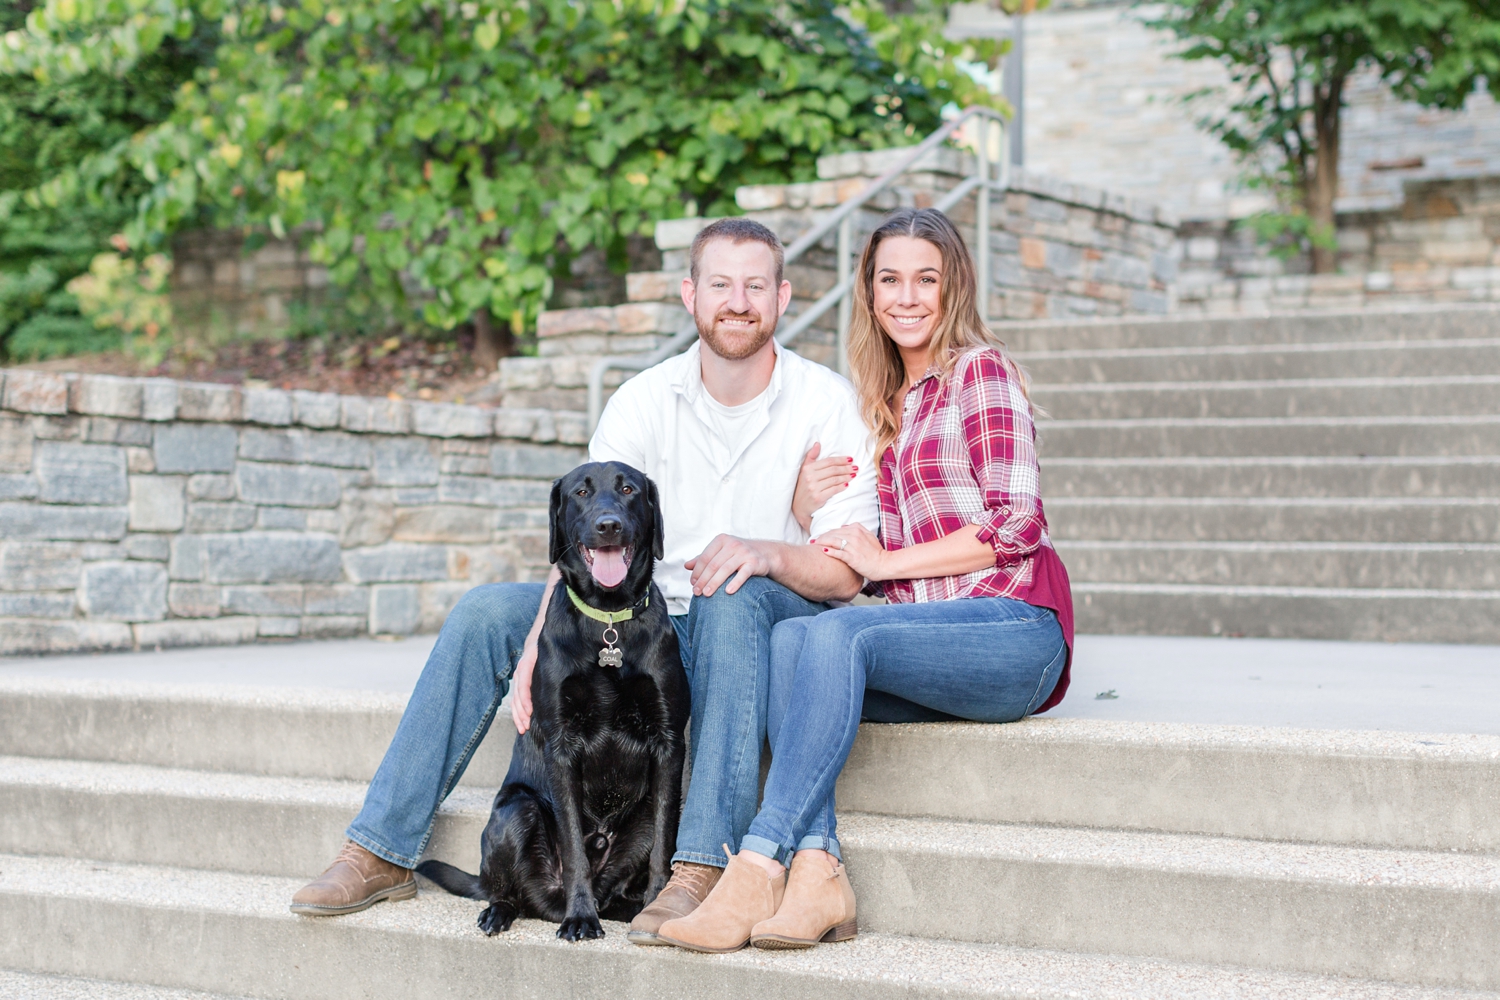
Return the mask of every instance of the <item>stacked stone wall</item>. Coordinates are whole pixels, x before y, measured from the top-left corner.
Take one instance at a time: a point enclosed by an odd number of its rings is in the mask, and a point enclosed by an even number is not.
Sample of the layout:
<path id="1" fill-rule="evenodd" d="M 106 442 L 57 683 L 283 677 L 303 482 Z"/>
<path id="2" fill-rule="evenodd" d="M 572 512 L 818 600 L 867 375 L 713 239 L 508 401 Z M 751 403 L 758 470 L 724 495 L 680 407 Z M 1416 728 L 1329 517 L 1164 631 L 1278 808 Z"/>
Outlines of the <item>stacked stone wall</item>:
<path id="1" fill-rule="evenodd" d="M 480 583 L 543 578 L 547 568 L 547 509 L 551 480 L 584 459 L 582 422 L 558 415 L 209 384 L 13 370 L 0 371 L 0 655 L 242 642 L 263 638 L 322 637 L 434 631 L 463 592 Z"/>
<path id="2" fill-rule="evenodd" d="M 1344 213 L 1338 219 L 1339 274 L 1309 275 L 1305 258 L 1277 259 L 1247 232 L 1222 221 L 1185 223 L 1181 233 L 1184 256 L 1177 291 L 1179 311 L 1221 314 L 1312 308 L 1378 308 L 1422 304 L 1500 300 L 1500 176 L 1408 183 L 1399 209 Z"/>

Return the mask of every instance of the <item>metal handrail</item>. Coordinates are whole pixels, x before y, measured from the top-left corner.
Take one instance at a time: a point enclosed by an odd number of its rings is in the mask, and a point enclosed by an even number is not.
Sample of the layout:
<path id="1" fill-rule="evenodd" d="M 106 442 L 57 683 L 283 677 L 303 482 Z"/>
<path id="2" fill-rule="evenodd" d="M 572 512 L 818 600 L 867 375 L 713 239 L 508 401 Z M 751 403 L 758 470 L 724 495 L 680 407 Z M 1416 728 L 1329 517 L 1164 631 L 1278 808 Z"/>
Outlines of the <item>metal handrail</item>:
<path id="1" fill-rule="evenodd" d="M 786 250 L 784 262 L 790 264 L 838 228 L 838 283 L 775 337 L 783 347 L 801 334 L 836 304 L 841 305 L 837 365 L 841 373 L 847 374 L 846 337 L 854 276 L 849 268 L 852 251 L 852 222 L 855 212 L 894 183 L 926 155 L 937 148 L 972 118 L 997 123 L 1001 129 L 1000 178 L 991 178 L 988 126 L 976 146 L 976 172 L 949 192 L 933 207 L 945 212 L 981 186 L 987 192 L 1006 189 L 1009 181 L 1009 158 L 1003 154 L 1006 119 L 992 108 L 973 105 L 932 133 L 853 198 L 840 204 Z M 591 369 L 588 385 L 588 427 L 591 434 L 602 414 L 604 375 L 611 370 L 645 370 L 687 349 L 699 335 L 692 318 L 669 340 L 650 353 L 602 357 Z M 975 251 L 981 315 L 987 316 L 989 299 L 989 217 L 990 197 L 977 198 Z"/>

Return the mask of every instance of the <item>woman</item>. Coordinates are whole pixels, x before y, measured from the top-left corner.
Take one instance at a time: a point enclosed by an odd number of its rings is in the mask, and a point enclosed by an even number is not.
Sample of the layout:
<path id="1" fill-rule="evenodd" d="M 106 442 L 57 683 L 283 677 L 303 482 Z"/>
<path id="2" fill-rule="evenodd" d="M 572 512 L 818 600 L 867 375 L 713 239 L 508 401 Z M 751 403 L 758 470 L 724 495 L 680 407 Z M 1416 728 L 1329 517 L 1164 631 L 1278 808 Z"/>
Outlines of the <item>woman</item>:
<path id="1" fill-rule="evenodd" d="M 855 897 L 839 858 L 833 792 L 863 716 L 876 721 L 956 719 L 1006 723 L 1054 706 L 1066 691 L 1073 634 L 1071 596 L 1066 571 L 1050 543 L 1040 498 L 1033 413 L 1024 376 L 985 327 L 975 304 L 975 271 L 961 236 L 944 214 L 926 209 L 898 211 L 873 233 L 862 256 L 849 342 L 852 375 L 879 457 L 882 541 L 858 524 L 813 539 L 827 555 L 851 566 L 883 591 L 890 604 L 839 608 L 814 617 L 783 621 L 773 631 L 769 727 L 774 755 L 761 809 L 715 888 L 693 913 L 662 925 L 660 939 L 697 951 L 733 951 L 748 943 L 767 948 L 796 948 L 855 935 Z"/>

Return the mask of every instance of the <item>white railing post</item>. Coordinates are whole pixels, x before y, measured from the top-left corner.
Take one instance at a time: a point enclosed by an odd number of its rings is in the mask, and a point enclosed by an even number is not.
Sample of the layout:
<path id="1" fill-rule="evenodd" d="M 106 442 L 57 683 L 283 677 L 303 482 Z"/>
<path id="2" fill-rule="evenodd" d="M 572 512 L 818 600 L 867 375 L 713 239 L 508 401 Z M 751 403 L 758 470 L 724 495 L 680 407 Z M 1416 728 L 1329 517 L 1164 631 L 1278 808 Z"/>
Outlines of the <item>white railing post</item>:
<path id="1" fill-rule="evenodd" d="M 976 153 L 976 165 L 979 181 L 976 191 L 976 224 L 975 257 L 977 272 L 978 311 L 982 322 L 989 323 L 991 278 L 990 261 L 990 208 L 991 188 L 989 148 L 989 137 L 991 133 L 991 121 L 986 117 L 980 116 L 975 119 L 979 136 Z"/>
<path id="2" fill-rule="evenodd" d="M 852 314 L 852 287 L 839 298 L 835 350 L 835 367 L 840 374 L 849 377 L 848 353 L 848 337 Z M 839 285 L 847 284 L 852 270 L 852 236 L 853 214 L 847 216 L 840 222 L 837 237 L 837 259 L 836 280 Z"/>

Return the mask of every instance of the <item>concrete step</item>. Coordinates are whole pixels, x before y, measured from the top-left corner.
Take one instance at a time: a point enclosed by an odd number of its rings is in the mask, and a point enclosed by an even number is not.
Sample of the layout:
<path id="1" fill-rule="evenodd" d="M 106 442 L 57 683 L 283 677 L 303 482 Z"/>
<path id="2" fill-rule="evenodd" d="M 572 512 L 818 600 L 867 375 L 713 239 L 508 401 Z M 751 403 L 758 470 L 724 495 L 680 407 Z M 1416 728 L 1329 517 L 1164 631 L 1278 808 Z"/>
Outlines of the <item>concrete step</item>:
<path id="1" fill-rule="evenodd" d="M 1125 635 L 1244 636 L 1359 641 L 1500 644 L 1500 590 L 1453 590 L 1332 588 L 1288 586 L 1271 587 L 1142 583 L 1099 583 L 1073 581 L 1077 628 L 1080 632 Z"/>
<path id="2" fill-rule="evenodd" d="M 1500 851 L 1500 737 L 1320 732 L 1160 725 L 1065 718 L 1037 718 L 1004 727 L 976 725 L 863 726 L 837 791 L 841 808 L 863 812 L 989 822 L 1066 824 L 1406 848 Z M 0 849 L 203 867 L 233 867 L 270 874 L 314 874 L 322 868 L 363 799 L 364 782 L 235 774 L 137 764 L 13 756 L 0 759 L 0 798 L 11 805 L 0 820 Z M 433 849 L 452 862 L 477 862 L 478 835 L 492 798 L 490 791 L 461 785 L 445 806 Z M 31 702 L 37 713 L 61 728 L 77 723 L 79 712 L 64 698 Z M 183 831 L 207 825 L 199 845 L 173 846 Z M 281 723 L 269 709 L 264 730 L 274 736 Z M 304 740 L 302 750 L 317 755 L 319 746 Z"/>
<path id="3" fill-rule="evenodd" d="M 1454 340 L 1350 342 L 1230 346 L 1211 346 L 1114 350 L 1069 350 L 1017 353 L 1016 357 L 1037 384 L 1255 380 L 1314 378 L 1378 378 L 1451 376 L 1500 374 L 1500 339 L 1491 338 Z"/>
<path id="4" fill-rule="evenodd" d="M 407 697 L 373 692 L 221 685 L 163 684 L 9 676 L 0 678 L 0 754 L 151 765 L 169 768 L 367 783 L 377 769 L 400 719 Z M 476 751 L 459 787 L 498 788 L 508 767 L 515 731 L 507 716 L 501 716 Z"/>
<path id="5" fill-rule="evenodd" d="M 1500 498 L 1450 498 L 1266 497 L 1249 499 L 1176 497 L 1059 497 L 1046 501 L 1045 510 L 1057 540 L 1218 541 L 1438 543 L 1500 543 Z"/>
<path id="6" fill-rule="evenodd" d="M 0 756 L 0 851 L 307 878 L 323 870 L 344 841 L 343 832 L 364 801 L 365 783 L 258 776 L 123 764 Z M 477 871 L 480 837 L 495 791 L 460 787 L 443 803 L 430 847 L 430 854 Z"/>
<path id="7" fill-rule="evenodd" d="M 1023 352 L 1147 348 L 1222 345 L 1294 344 L 1347 341 L 1472 339 L 1494 336 L 1500 325 L 1500 310 L 1490 304 L 1340 312 L 1295 312 L 1270 315 L 1212 317 L 1195 316 L 1173 317 L 1138 316 L 1091 320 L 1079 319 L 997 323 L 996 331 L 1012 350 Z"/>
<path id="8" fill-rule="evenodd" d="M 1436 984 L 1496 988 L 1500 978 L 1500 857 L 1259 842 L 1185 835 L 984 824 L 855 815 L 839 824 L 849 869 L 858 886 L 864 925 L 875 931 L 1081 951 L 1101 951 Z"/>
<path id="9" fill-rule="evenodd" d="M 607 922 L 605 939 L 581 944 L 560 943 L 551 924 L 521 920 L 508 933 L 487 939 L 473 925 L 479 906 L 435 891 L 339 919 L 298 918 L 284 909 L 297 880 L 57 859 L 0 857 L 0 965 L 36 972 L 82 975 L 258 996 L 322 1000 L 450 995 L 516 998 L 544 995 L 635 1000 L 668 996 L 720 1000 L 727 996 L 853 1000 L 966 996 L 1132 1000 L 1248 1000 L 1276 996 L 1323 1000 L 1495 1000 L 1495 994 L 1354 979 L 900 937 L 866 931 L 853 942 L 801 952 L 759 952 L 707 957 L 666 949 L 638 949 L 624 941 L 624 925 Z M 1469 935 L 1461 928 L 1438 944 L 1436 963 L 1461 952 Z M 1448 928 L 1431 927 L 1421 943 Z M 1337 925 L 1319 938 L 1339 936 Z M 1471 978 L 1487 974 L 1482 962 Z"/>
<path id="10" fill-rule="evenodd" d="M 1039 452 L 1045 457 L 1303 456 L 1500 456 L 1500 419 L 1500 415 L 1453 417 L 1394 416 L 1265 418 L 1169 418 L 1126 420 L 1039 420 Z"/>
<path id="11" fill-rule="evenodd" d="M 870 932 L 1077 951 L 1099 951 L 1450 985 L 1500 987 L 1500 956 L 1487 946 L 1500 936 L 1500 857 L 1485 855 L 1274 843 L 1202 836 L 932 820 L 849 813 L 842 817 L 840 835 L 861 899 L 861 924 Z M 468 846 L 456 854 L 435 844 L 432 852 L 474 870 L 485 810 L 469 808 L 448 814 L 448 831 Z M 268 810 L 239 834 L 285 854 L 299 837 Z M 204 809 L 197 828 L 230 818 L 217 809 Z M 203 840 L 196 828 L 191 836 L 165 837 L 183 845 Z M 312 863 L 311 874 L 325 865 L 331 850 Z"/>
<path id="12" fill-rule="evenodd" d="M 1032 398 L 1055 419 L 1087 419 L 1190 418 L 1339 417 L 1402 414 L 1426 416 L 1464 416 L 1500 413 L 1500 375 L 1469 376 L 1350 379 L 1247 380 L 1212 382 L 1137 382 L 1032 386 Z"/>
<path id="13" fill-rule="evenodd" d="M 1500 486 L 1500 456 L 1326 456 L 1320 457 L 1278 456 L 1229 457 L 1219 456 L 1133 457 L 1090 458 L 1042 456 L 1043 493 L 1050 507 L 1053 498 L 1070 496 L 1135 497 L 1155 496 L 1210 497 L 1282 496 L 1287 497 L 1469 497 L 1494 495 Z"/>
<path id="14" fill-rule="evenodd" d="M 1240 586 L 1297 586 L 1347 588 L 1385 587 L 1432 590 L 1500 590 L 1500 545 L 1449 545 L 1425 543 L 1388 544 L 1351 542 L 1150 542 L 1144 541 L 1060 541 L 1057 546 L 1073 582 L 1197 584 Z"/>
<path id="15" fill-rule="evenodd" d="M 11 1000 L 246 1000 L 217 993 L 207 993 L 195 990 L 181 990 L 146 984 L 115 982 L 86 978 L 19 972 L 0 969 L 0 995 Z"/>

